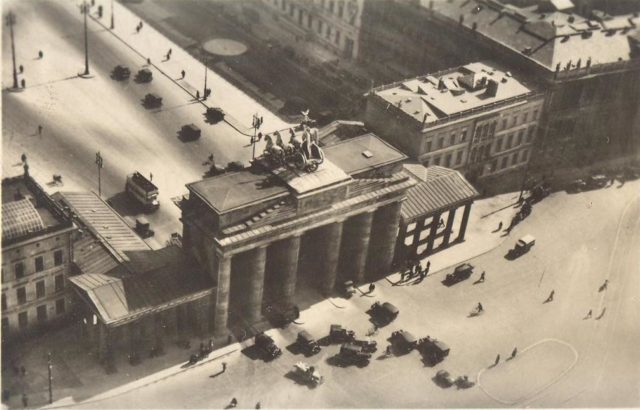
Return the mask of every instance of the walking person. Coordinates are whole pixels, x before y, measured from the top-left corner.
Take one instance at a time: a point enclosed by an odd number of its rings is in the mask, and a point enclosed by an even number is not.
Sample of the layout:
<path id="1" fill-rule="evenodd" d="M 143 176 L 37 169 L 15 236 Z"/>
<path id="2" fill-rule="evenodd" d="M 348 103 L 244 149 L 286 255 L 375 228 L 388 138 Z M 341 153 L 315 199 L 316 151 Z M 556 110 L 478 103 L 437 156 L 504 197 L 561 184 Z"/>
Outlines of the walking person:
<path id="1" fill-rule="evenodd" d="M 24 68 L 23 65 L 20 65 L 19 68 L 19 72 L 22 74 L 24 72 Z"/>
<path id="2" fill-rule="evenodd" d="M 485 280 L 485 271 L 483 271 L 480 276 L 479 281 L 480 282 L 484 282 Z"/>
<path id="3" fill-rule="evenodd" d="M 261 409 L 261 403 L 258 401 L 255 406 L 256 409 Z"/>
<path id="4" fill-rule="evenodd" d="M 150 58 L 147 58 L 147 65 L 151 65 L 151 61 Z"/>
<path id="5" fill-rule="evenodd" d="M 511 354 L 511 359 L 514 359 L 516 356 L 518 352 L 517 347 L 514 347 L 514 348 Z"/>
<path id="6" fill-rule="evenodd" d="M 499 353 L 496 357 L 494 364 L 495 367 L 498 363 L 499 364 L 501 356 L 500 358 L 500 354 Z"/>
<path id="7" fill-rule="evenodd" d="M 368 293 L 373 293 L 374 289 L 375 291 L 375 286 L 372 282 L 369 286 L 368 291 Z"/>
<path id="8" fill-rule="evenodd" d="M 237 406 L 237 402 L 238 403 L 236 398 L 234 397 L 233 397 L 230 402 L 229 406 L 233 408 L 234 408 Z"/>
<path id="9" fill-rule="evenodd" d="M 153 179 L 153 175 L 154 174 L 150 173 L 150 181 L 154 180 Z"/>
<path id="10" fill-rule="evenodd" d="M 478 314 L 479 313 L 484 311 L 483 306 L 480 302 L 478 302 L 477 307 Z"/>
<path id="11" fill-rule="evenodd" d="M 430 261 L 427 261 L 425 272 L 425 276 L 428 275 L 430 269 L 431 263 Z"/>
<path id="12" fill-rule="evenodd" d="M 498 231 L 501 231 L 503 227 L 503 223 L 501 220 L 498 225 Z"/>
<path id="13" fill-rule="evenodd" d="M 40 50 L 39 49 L 38 54 L 39 59 L 43 59 L 43 55 L 44 55 L 42 50 Z"/>
<path id="14" fill-rule="evenodd" d="M 26 88 L 26 82 L 24 78 L 22 79 L 21 80 L 21 86 L 22 88 Z"/>
<path id="15" fill-rule="evenodd" d="M 227 367 L 227 363 L 226 362 L 222 362 L 222 373 L 224 373 L 225 372 Z"/>
<path id="16" fill-rule="evenodd" d="M 553 290 L 552 290 L 545 302 L 552 302 L 554 298 L 555 291 Z"/>
<path id="17" fill-rule="evenodd" d="M 592 309 L 590 309 L 585 317 L 585 319 L 588 319 L 592 317 Z"/>
<path id="18" fill-rule="evenodd" d="M 181 70 L 181 75 L 182 77 L 180 78 L 184 79 L 186 74 L 185 70 Z"/>
<path id="19" fill-rule="evenodd" d="M 601 286 L 599 290 L 599 291 L 603 291 L 607 289 L 608 285 L 608 280 L 609 279 L 605 280 L 603 284 Z"/>
<path id="20" fill-rule="evenodd" d="M 171 56 L 172 52 L 172 50 L 170 47 L 167 54 L 169 56 Z"/>
<path id="21" fill-rule="evenodd" d="M 200 94 L 198 89 L 196 92 L 196 99 L 199 100 L 200 100 Z"/>

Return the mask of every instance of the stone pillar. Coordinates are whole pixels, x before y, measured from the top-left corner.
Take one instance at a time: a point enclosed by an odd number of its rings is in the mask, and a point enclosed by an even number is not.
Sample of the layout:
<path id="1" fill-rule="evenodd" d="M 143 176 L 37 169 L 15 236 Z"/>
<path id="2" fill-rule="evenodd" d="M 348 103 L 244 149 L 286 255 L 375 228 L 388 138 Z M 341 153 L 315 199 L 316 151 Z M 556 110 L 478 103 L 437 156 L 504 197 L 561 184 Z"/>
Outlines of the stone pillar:
<path id="1" fill-rule="evenodd" d="M 249 323 L 255 323 L 260 321 L 262 314 L 261 315 L 264 286 L 264 281 L 266 257 L 266 246 L 260 246 L 241 255 L 242 258 L 246 257 L 248 264 L 247 304 L 246 305 L 246 318 Z"/>
<path id="2" fill-rule="evenodd" d="M 449 244 L 451 234 L 455 217 L 457 207 L 449 210 L 446 226 L 444 236 L 443 245 L 446 246 Z"/>
<path id="3" fill-rule="evenodd" d="M 321 282 L 321 290 L 325 295 L 329 295 L 333 290 L 335 286 L 343 229 L 344 221 L 338 221 L 319 228 L 321 241 L 318 245 L 319 259 L 321 266 L 319 271 L 322 277 Z"/>
<path id="4" fill-rule="evenodd" d="M 299 256 L 301 240 L 301 236 L 297 235 L 286 239 L 280 242 L 278 249 L 279 253 L 279 260 L 280 264 L 279 269 L 281 269 L 282 275 L 279 279 L 281 283 L 282 302 L 286 305 L 291 305 L 295 294 L 297 278 Z"/>
<path id="5" fill-rule="evenodd" d="M 367 271 L 375 277 L 384 276 L 389 273 L 394 257 L 398 235 L 399 226 L 401 214 L 401 202 L 396 202 L 378 209 L 374 215 L 373 224 L 371 234 L 371 244 L 369 250 L 369 258 L 367 267 Z"/>
<path id="6" fill-rule="evenodd" d="M 441 213 L 437 213 L 433 215 L 431 224 L 430 231 L 428 238 L 427 247 L 427 253 L 429 253 L 433 250 L 433 246 L 437 232 L 439 222 L 441 218 Z"/>
<path id="7" fill-rule="evenodd" d="M 227 327 L 228 321 L 230 284 L 231 264 L 232 257 L 229 255 L 223 255 L 217 254 L 217 283 L 215 311 L 214 334 L 216 338 L 225 338 L 228 333 Z"/>
<path id="8" fill-rule="evenodd" d="M 344 238 L 343 250 L 345 254 L 343 261 L 345 264 L 345 272 L 348 278 L 352 279 L 355 283 L 362 283 L 364 280 L 366 263 L 367 257 L 373 217 L 373 212 L 365 212 L 351 218 L 347 223 L 347 228 L 343 234 Z"/>
<path id="9" fill-rule="evenodd" d="M 460 231 L 457 238 L 457 241 L 460 242 L 464 241 L 464 238 L 468 221 L 470 212 L 471 210 L 472 203 L 470 202 L 465 205 L 465 207 L 460 227 Z"/>

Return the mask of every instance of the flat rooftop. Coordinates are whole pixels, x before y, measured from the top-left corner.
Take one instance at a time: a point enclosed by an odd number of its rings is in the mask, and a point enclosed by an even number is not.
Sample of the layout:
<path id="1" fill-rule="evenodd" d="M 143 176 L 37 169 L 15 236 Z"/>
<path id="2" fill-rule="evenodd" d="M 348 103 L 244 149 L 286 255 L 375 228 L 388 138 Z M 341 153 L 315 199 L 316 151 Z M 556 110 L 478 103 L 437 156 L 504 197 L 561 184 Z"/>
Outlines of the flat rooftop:
<path id="1" fill-rule="evenodd" d="M 329 146 L 324 147 L 325 156 L 345 172 L 350 175 L 356 174 L 364 171 L 377 168 L 384 165 L 405 160 L 407 156 L 371 132 L 363 135 L 339 142 Z"/>
<path id="2" fill-rule="evenodd" d="M 387 86 L 378 87 L 373 92 L 389 104 L 393 105 L 418 121 L 427 124 L 467 111 L 498 104 L 529 95 L 532 91 L 517 80 L 509 73 L 483 62 L 476 62 L 432 75 L 420 76 Z M 495 92 L 490 92 L 489 87 L 490 82 L 495 83 Z"/>
<path id="3" fill-rule="evenodd" d="M 283 183 L 269 172 L 251 169 L 228 173 L 187 184 L 187 188 L 201 198 L 218 212 L 223 213 L 244 206 L 274 198 L 288 195 L 289 191 Z"/>
<path id="4" fill-rule="evenodd" d="M 61 226 L 66 222 L 59 209 L 54 209 L 55 205 L 44 191 L 31 177 L 19 176 L 2 180 L 2 235 L 3 243 L 18 241 L 23 238 Z"/>
<path id="5" fill-rule="evenodd" d="M 505 5 L 495 0 L 453 0 L 433 2 L 433 9 L 436 14 L 451 20 L 451 24 L 458 24 L 460 16 L 464 16 L 463 25 L 469 29 L 475 25 L 477 32 L 495 42 L 512 49 L 553 72 L 559 63 L 563 69 L 569 63 L 575 67 L 580 59 L 583 68 L 588 59 L 594 65 L 631 60 L 631 48 L 627 36 L 640 25 L 640 17 L 628 16 L 623 19 L 615 18 L 609 23 L 586 19 L 577 15 L 558 11 L 547 13 L 539 12 L 535 6 L 522 8 L 511 5 Z M 421 6 L 428 8 L 430 0 L 421 0 Z"/>
<path id="6" fill-rule="evenodd" d="M 324 162 L 319 165 L 318 169 L 312 172 L 307 172 L 303 170 L 285 167 L 277 168 L 271 171 L 292 190 L 297 194 L 303 194 L 351 180 L 351 178 L 341 168 L 335 165 L 332 161 L 325 157 Z"/>

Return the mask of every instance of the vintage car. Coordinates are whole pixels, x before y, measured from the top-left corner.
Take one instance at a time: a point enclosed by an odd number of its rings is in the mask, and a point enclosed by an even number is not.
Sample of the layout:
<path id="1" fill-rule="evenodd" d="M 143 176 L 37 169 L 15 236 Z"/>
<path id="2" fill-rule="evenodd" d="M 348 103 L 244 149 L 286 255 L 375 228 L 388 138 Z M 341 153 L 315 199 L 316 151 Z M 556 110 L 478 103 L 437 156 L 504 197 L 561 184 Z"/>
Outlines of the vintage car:
<path id="1" fill-rule="evenodd" d="M 267 360 L 271 360 L 276 358 L 282 354 L 282 352 L 276 345 L 273 339 L 269 336 L 263 333 L 260 333 L 255 336 L 255 345 L 258 350 L 263 354 Z"/>
<path id="2" fill-rule="evenodd" d="M 360 346 L 364 352 L 371 353 L 373 353 L 377 351 L 377 342 L 369 339 L 365 340 L 354 339 L 351 343 L 355 345 Z"/>
<path id="3" fill-rule="evenodd" d="M 397 350 L 404 354 L 409 352 L 418 346 L 418 341 L 414 335 L 407 331 L 403 330 L 399 330 L 393 332 L 391 336 L 392 341 Z"/>
<path id="4" fill-rule="evenodd" d="M 346 343 L 341 346 L 340 351 L 338 357 L 341 365 L 346 366 L 353 364 L 360 366 L 365 366 L 369 364 L 371 358 L 371 354 L 363 351 L 363 350 L 360 346 L 350 343 Z"/>
<path id="5" fill-rule="evenodd" d="M 136 81 L 145 83 L 150 82 L 152 81 L 153 77 L 152 71 L 146 68 L 143 68 L 137 72 L 136 79 Z"/>
<path id="6" fill-rule="evenodd" d="M 154 93 L 149 93 L 145 95 L 143 102 L 144 106 L 148 108 L 157 108 L 162 106 L 163 101 L 162 97 L 161 97 Z"/>
<path id="7" fill-rule="evenodd" d="M 347 329 L 338 324 L 332 324 L 330 327 L 329 340 L 330 338 L 331 343 L 341 343 L 353 341 L 355 338 L 355 332 L 351 330 L 347 330 Z"/>
<path id="8" fill-rule="evenodd" d="M 145 239 L 154 236 L 155 232 L 150 228 L 150 224 L 146 217 L 141 216 L 136 219 L 135 231 L 141 238 Z"/>
<path id="9" fill-rule="evenodd" d="M 182 127 L 180 131 L 180 134 L 184 140 L 191 141 L 200 138 L 201 134 L 201 130 L 196 125 L 192 124 L 187 124 Z"/>
<path id="10" fill-rule="evenodd" d="M 294 366 L 297 377 L 306 384 L 310 385 L 315 387 L 316 386 L 323 383 L 323 378 L 313 365 L 312 367 L 306 363 L 302 362 L 297 362 Z"/>
<path id="11" fill-rule="evenodd" d="M 441 362 L 446 357 L 449 355 L 450 349 L 448 345 L 443 342 L 431 337 L 427 336 L 426 338 L 420 340 L 418 344 L 418 348 L 423 356 L 426 358 L 429 363 L 434 364 Z"/>
<path id="12" fill-rule="evenodd" d="M 591 189 L 596 189 L 605 187 L 608 183 L 610 179 L 610 178 L 605 175 L 601 174 L 597 174 L 599 175 L 594 175 L 587 178 L 586 183 L 588 188 Z"/>
<path id="13" fill-rule="evenodd" d="M 274 305 L 268 305 L 266 309 L 266 316 L 271 323 L 275 326 L 281 328 L 285 328 L 291 323 L 298 319 L 300 315 L 299 308 L 294 305 L 285 305 L 278 304 Z"/>
<path id="14" fill-rule="evenodd" d="M 303 330 L 298 333 L 297 342 L 305 352 L 306 354 L 311 355 L 318 353 L 321 349 L 313 336 L 306 330 Z"/>
<path id="15" fill-rule="evenodd" d="M 465 263 L 456 267 L 452 273 L 446 275 L 445 281 L 452 284 L 469 278 L 473 272 L 474 267 L 471 264 Z"/>
<path id="16" fill-rule="evenodd" d="M 125 80 L 129 78 L 131 73 L 129 68 L 123 65 L 116 65 L 112 71 L 112 77 L 115 79 L 120 81 Z"/>
<path id="17" fill-rule="evenodd" d="M 356 288 L 355 290 L 354 282 L 350 280 L 348 280 L 343 283 L 343 293 L 344 297 L 348 299 L 356 293 Z"/>
<path id="18" fill-rule="evenodd" d="M 205 116 L 209 123 L 214 124 L 216 124 L 224 120 L 225 116 L 225 113 L 223 109 L 219 107 L 208 107 L 206 111 Z"/>
<path id="19" fill-rule="evenodd" d="M 370 313 L 375 322 L 380 325 L 385 325 L 393 321 L 397 317 L 399 313 L 399 309 L 392 304 L 388 302 L 381 303 L 377 301 L 372 304 L 370 309 Z"/>
<path id="20" fill-rule="evenodd" d="M 525 235 L 517 241 L 514 248 L 509 251 L 509 257 L 515 258 L 520 256 L 529 251 L 535 244 L 535 238 L 531 235 Z"/>
<path id="21" fill-rule="evenodd" d="M 435 382 L 439 385 L 445 387 L 449 387 L 453 385 L 454 381 L 449 372 L 445 370 L 439 370 L 436 374 L 435 378 Z"/>

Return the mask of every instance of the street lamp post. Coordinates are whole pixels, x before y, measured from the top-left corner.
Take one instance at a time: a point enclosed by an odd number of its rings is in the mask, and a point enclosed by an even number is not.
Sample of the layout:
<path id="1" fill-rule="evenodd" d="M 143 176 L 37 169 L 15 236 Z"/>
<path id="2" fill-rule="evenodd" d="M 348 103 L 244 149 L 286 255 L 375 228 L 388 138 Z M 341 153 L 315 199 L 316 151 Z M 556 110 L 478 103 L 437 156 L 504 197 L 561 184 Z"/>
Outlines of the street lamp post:
<path id="1" fill-rule="evenodd" d="M 52 404 L 53 400 L 52 385 L 52 367 L 51 358 L 51 354 L 49 351 L 48 356 L 48 378 L 49 398 L 49 404 Z"/>
<path id="2" fill-rule="evenodd" d="M 90 74 L 89 69 L 89 56 L 88 43 L 87 20 L 87 15 L 89 11 L 89 7 L 85 0 L 82 7 L 82 11 L 84 15 L 84 35 L 85 57 L 85 70 L 83 75 L 87 76 Z"/>
<path id="3" fill-rule="evenodd" d="M 207 74 L 208 70 L 207 65 L 208 61 L 208 57 L 205 53 L 204 70 L 205 68 L 204 82 L 204 86 L 203 97 L 206 101 L 207 97 Z"/>
<path id="4" fill-rule="evenodd" d="M 18 89 L 18 82 L 16 64 L 15 50 L 14 35 L 13 27 L 16 22 L 14 13 L 10 11 L 6 17 L 6 23 L 9 27 L 10 31 L 11 45 L 12 54 L 13 72 L 13 88 Z"/>
<path id="5" fill-rule="evenodd" d="M 112 29 L 112 31 L 115 27 L 114 22 L 114 0 L 111 0 L 111 16 L 110 29 Z"/>
<path id="6" fill-rule="evenodd" d="M 255 159 L 255 148 L 257 140 L 256 139 L 257 135 L 256 135 L 258 130 L 262 124 L 263 119 L 256 113 L 253 117 L 253 121 L 252 124 L 254 132 L 253 134 L 252 141 L 252 159 Z"/>
<path id="7" fill-rule="evenodd" d="M 101 170 L 103 167 L 103 160 L 99 151 L 96 154 L 96 158 L 95 162 L 97 166 L 98 170 L 98 175 L 99 191 L 99 195 L 101 198 Z"/>

